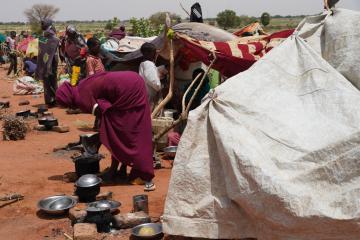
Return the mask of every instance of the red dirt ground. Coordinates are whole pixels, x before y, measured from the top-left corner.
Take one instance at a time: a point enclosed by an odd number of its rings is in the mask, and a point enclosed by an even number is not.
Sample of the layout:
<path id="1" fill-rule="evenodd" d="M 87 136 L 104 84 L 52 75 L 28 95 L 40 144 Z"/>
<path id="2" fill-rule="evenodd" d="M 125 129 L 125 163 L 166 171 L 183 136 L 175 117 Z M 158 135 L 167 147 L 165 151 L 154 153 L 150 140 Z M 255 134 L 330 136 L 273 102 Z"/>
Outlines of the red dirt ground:
<path id="1" fill-rule="evenodd" d="M 67 115 L 64 109 L 56 108 L 51 110 L 58 119 L 60 123 L 70 126 L 70 133 L 40 132 L 33 130 L 28 133 L 25 140 L 19 141 L 3 141 L 0 135 L 0 195 L 16 192 L 25 196 L 24 200 L 8 205 L 1 205 L 5 202 L 0 202 L 0 239 L 28 239 L 64 239 L 63 232 L 72 235 L 72 229 L 69 221 L 66 217 L 52 218 L 38 212 L 37 203 L 41 198 L 57 194 L 73 195 L 74 187 L 73 183 L 66 183 L 61 180 L 64 173 L 74 171 L 74 166 L 68 155 L 54 154 L 52 148 L 76 141 L 83 132 L 76 128 L 76 121 L 83 121 L 93 123 L 93 117 L 85 114 L 73 115 Z M 14 113 L 20 109 L 28 108 L 35 110 L 34 105 L 43 103 L 43 96 L 36 98 L 32 96 L 12 96 L 12 82 L 6 78 L 4 68 L 0 66 L 0 101 L 9 100 L 11 105 L 11 111 Z M 171 171 L 169 167 L 156 171 L 155 182 L 157 187 L 156 191 L 149 193 L 149 204 L 150 216 L 155 217 L 161 216 L 168 187 L 168 183 Z M 132 196 L 138 194 L 144 194 L 142 186 L 117 185 L 119 186 L 103 186 L 100 192 L 113 191 L 113 199 L 120 201 L 122 205 L 120 209 L 123 213 L 132 211 Z M 108 167 L 110 163 L 108 150 L 101 148 L 100 152 L 106 155 L 106 159 L 101 161 L 101 169 Z M 19 100 L 28 99 L 31 105 L 22 107 L 18 106 Z M 128 239 L 128 234 L 118 236 L 104 239 Z M 36 119 L 30 123 L 35 126 Z"/>

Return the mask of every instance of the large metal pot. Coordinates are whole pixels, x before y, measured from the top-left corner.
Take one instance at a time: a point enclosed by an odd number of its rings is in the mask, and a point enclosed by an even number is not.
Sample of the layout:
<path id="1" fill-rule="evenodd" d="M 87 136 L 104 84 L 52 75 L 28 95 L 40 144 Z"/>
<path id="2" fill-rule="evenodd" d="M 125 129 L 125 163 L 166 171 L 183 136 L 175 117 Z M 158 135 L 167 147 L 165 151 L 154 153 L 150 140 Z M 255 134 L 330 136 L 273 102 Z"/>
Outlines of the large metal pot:
<path id="1" fill-rule="evenodd" d="M 110 207 L 87 207 L 86 212 L 87 210 L 87 215 L 85 219 L 86 222 L 96 224 L 98 233 L 99 232 L 110 232 L 111 228 L 111 224 L 113 220 L 113 217 L 111 213 Z"/>
<path id="2" fill-rule="evenodd" d="M 95 154 L 93 155 L 86 152 L 80 156 L 73 159 L 73 161 L 75 164 L 75 171 L 78 177 L 80 177 L 87 174 L 94 174 L 99 173 L 100 169 L 100 163 L 99 165 L 100 160 L 104 157 L 100 154 Z"/>
<path id="3" fill-rule="evenodd" d="M 111 200 L 100 200 L 98 201 L 92 202 L 87 205 L 88 207 L 99 208 L 110 208 L 110 212 L 112 213 L 116 212 L 121 205 L 121 203 L 117 201 Z"/>
<path id="4" fill-rule="evenodd" d="M 79 197 L 79 201 L 82 202 L 92 202 L 96 200 L 96 196 L 100 193 L 100 185 L 102 180 L 98 177 L 95 175 L 91 174 L 87 174 L 82 176 L 77 180 L 75 184 L 76 188 L 75 194 Z"/>

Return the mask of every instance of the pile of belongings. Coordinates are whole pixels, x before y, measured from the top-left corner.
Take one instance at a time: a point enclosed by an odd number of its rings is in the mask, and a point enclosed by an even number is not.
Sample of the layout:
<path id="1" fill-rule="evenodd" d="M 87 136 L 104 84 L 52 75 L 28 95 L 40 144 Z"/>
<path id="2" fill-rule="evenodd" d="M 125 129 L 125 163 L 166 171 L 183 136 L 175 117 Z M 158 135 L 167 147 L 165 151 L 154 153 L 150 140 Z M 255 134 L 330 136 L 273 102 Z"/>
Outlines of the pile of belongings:
<path id="1" fill-rule="evenodd" d="M 21 41 L 18 45 L 17 48 L 18 51 L 22 53 L 28 57 L 31 57 L 38 56 L 38 48 L 39 42 L 37 38 L 34 38 L 30 36 Z"/>
<path id="2" fill-rule="evenodd" d="M 198 238 L 225 239 L 253 238 L 260 240 L 306 240 L 310 239 L 325 240 L 335 239 L 350 240 L 360 240 L 360 104 L 360 71 L 360 48 L 358 39 L 360 35 L 360 13 L 342 9 L 335 9 L 317 16 L 306 18 L 299 26 L 295 33 L 255 63 L 247 70 L 229 79 L 209 94 L 200 107 L 190 112 L 188 123 L 179 145 L 173 168 L 163 216 L 163 227 L 166 234 Z"/>
<path id="3" fill-rule="evenodd" d="M 34 95 L 39 94 L 45 92 L 41 83 L 37 81 L 33 78 L 29 76 L 25 76 L 17 79 L 16 80 L 13 85 L 13 94 L 16 95 Z"/>
<path id="4" fill-rule="evenodd" d="M 153 41 L 156 37 L 143 38 L 139 37 L 129 36 L 125 36 L 122 40 L 118 40 L 114 38 L 109 38 L 106 42 L 102 44 L 102 48 L 108 51 L 115 51 L 123 53 L 127 53 L 139 50 L 143 43 Z"/>
<path id="5" fill-rule="evenodd" d="M 293 33 L 294 29 L 277 32 L 270 35 L 257 28 L 258 24 L 253 24 L 239 31 L 245 32 L 252 31 L 258 33 L 253 36 L 243 37 L 239 37 L 226 31 L 207 24 L 192 22 L 178 24 L 172 27 L 170 31 L 173 31 L 176 58 L 181 60 L 179 63 L 182 70 L 187 70 L 191 63 L 200 61 L 209 65 L 212 59 L 208 56 L 215 54 L 217 59 L 213 67 L 226 77 L 231 77 L 241 72 L 246 70 L 259 59 L 272 49 L 278 45 Z M 164 59 L 169 59 L 169 51 L 167 41 L 166 31 L 157 37 L 144 39 L 133 37 L 126 37 L 120 41 L 113 39 L 109 39 L 106 43 L 102 45 L 102 48 L 109 52 L 127 52 L 129 53 L 120 59 L 115 60 L 122 63 L 132 62 L 141 59 L 142 56 L 139 49 L 143 43 L 149 41 L 155 45 L 159 51 L 160 56 Z"/>

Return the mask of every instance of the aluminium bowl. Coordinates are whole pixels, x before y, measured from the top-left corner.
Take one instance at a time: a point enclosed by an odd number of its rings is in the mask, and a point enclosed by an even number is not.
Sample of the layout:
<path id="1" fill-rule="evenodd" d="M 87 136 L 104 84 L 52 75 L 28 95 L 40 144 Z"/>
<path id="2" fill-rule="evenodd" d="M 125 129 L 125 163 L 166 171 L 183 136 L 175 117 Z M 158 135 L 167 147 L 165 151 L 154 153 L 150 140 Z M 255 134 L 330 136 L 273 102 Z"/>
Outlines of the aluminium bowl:
<path id="1" fill-rule="evenodd" d="M 77 201 L 73 198 L 69 196 L 61 195 L 55 195 L 57 196 L 52 196 L 41 199 L 38 203 L 38 208 L 45 212 L 49 214 L 62 214 L 66 212 L 68 210 L 73 207 L 77 204 Z"/>
<path id="2" fill-rule="evenodd" d="M 132 235 L 138 239 L 155 239 L 160 237 L 163 235 L 162 224 L 158 223 L 144 223 L 146 224 L 141 224 L 132 228 L 132 232 L 131 230 Z M 149 236 L 141 236 L 140 234 L 140 230 L 144 227 L 148 227 L 153 229 L 154 230 L 154 234 Z"/>
<path id="3" fill-rule="evenodd" d="M 171 146 L 164 148 L 163 151 L 167 157 L 174 158 L 176 154 L 177 150 L 177 146 Z"/>

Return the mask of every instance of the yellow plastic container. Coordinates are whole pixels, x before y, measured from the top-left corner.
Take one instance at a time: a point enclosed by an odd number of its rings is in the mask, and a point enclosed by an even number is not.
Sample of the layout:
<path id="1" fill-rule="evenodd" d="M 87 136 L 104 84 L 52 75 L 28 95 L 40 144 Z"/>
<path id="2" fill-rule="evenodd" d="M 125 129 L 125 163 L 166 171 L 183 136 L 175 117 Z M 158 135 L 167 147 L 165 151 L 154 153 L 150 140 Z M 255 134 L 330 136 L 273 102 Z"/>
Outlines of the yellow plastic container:
<path id="1" fill-rule="evenodd" d="M 73 66 L 72 68 L 72 72 L 70 84 L 73 86 L 76 86 L 78 82 L 79 78 L 80 71 L 80 67 L 78 66 Z"/>

